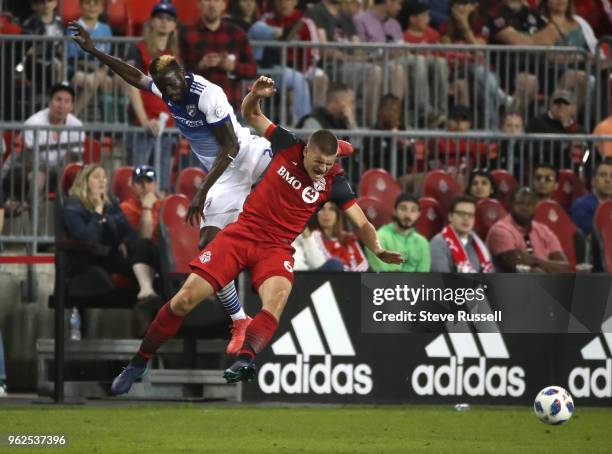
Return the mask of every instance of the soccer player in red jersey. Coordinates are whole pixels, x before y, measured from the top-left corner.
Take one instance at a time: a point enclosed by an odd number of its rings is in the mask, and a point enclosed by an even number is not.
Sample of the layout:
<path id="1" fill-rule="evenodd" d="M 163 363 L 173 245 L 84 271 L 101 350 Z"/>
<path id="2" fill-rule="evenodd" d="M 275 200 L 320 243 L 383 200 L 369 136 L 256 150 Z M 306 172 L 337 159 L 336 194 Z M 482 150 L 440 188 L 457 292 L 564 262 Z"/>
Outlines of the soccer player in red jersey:
<path id="1" fill-rule="evenodd" d="M 354 225 L 357 236 L 383 261 L 389 263 L 401 263 L 402 259 L 399 253 L 386 250 L 381 247 L 374 228 L 356 203 L 355 196 L 339 165 L 335 163 L 338 146 L 337 138 L 330 131 L 320 130 L 312 134 L 306 144 L 281 127 L 275 125 L 263 115 L 259 107 L 260 98 L 274 95 L 274 82 L 269 78 L 260 76 L 243 102 L 243 114 L 253 127 L 271 142 L 274 156 L 264 177 L 247 199 L 237 222 L 230 224 L 216 236 L 190 265 L 193 271 L 177 294 L 161 308 L 145 335 L 139 351 L 125 369 L 114 381 L 111 388 L 114 395 L 128 392 L 132 384 L 145 373 L 147 363 L 161 345 L 176 334 L 185 316 L 202 301 L 210 296 L 236 277 L 244 269 L 250 269 L 253 285 L 262 300 L 262 308 L 249 325 L 236 362 L 223 375 L 228 382 L 247 381 L 255 378 L 256 370 L 253 359 L 272 339 L 293 284 L 293 249 L 291 244 L 320 205 L 331 199 L 341 208 Z"/>

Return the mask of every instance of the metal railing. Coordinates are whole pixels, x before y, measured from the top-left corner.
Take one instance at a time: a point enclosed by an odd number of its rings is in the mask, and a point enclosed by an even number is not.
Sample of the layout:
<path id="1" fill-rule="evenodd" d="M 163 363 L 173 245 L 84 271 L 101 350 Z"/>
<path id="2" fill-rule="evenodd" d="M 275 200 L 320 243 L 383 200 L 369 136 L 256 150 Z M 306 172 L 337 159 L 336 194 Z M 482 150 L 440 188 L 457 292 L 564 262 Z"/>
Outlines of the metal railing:
<path id="1" fill-rule="evenodd" d="M 362 43 L 329 43 L 254 41 L 253 46 L 278 50 L 276 65 L 259 70 L 273 74 L 280 88 L 278 96 L 266 104 L 265 112 L 281 124 L 296 124 L 296 101 L 290 92 L 297 93 L 294 84 L 306 85 L 312 107 L 324 100 L 326 87 L 333 82 L 343 82 L 352 87 L 357 95 L 356 112 L 356 126 L 371 127 L 375 125 L 379 98 L 386 93 L 397 94 L 401 99 L 404 128 L 436 128 L 448 114 L 449 103 L 468 104 L 472 113 L 472 127 L 485 130 L 498 127 L 500 115 L 506 109 L 520 110 L 526 119 L 547 110 L 549 96 L 557 86 L 573 89 L 577 98 L 577 116 L 588 131 L 608 113 L 610 68 L 599 51 L 593 55 L 582 49 L 563 47 L 468 46 L 464 45 L 421 45 Z M 46 107 L 48 88 L 61 79 L 76 82 L 78 117 L 85 122 L 130 123 L 128 100 L 124 84 L 106 71 L 91 56 L 74 53 L 75 45 L 69 37 L 58 38 L 27 35 L 2 35 L 0 50 L 0 69 L 5 78 L 0 96 L 0 119 L 7 121 L 22 121 L 40 109 Z M 119 37 L 96 41 L 96 45 L 121 58 L 126 58 L 130 47 L 141 39 Z M 245 91 L 250 81 L 244 81 Z"/>
<path id="2" fill-rule="evenodd" d="M 11 132 L 14 137 L 32 135 L 31 145 L 24 144 L 21 150 L 11 149 L 2 167 L 2 183 L 4 190 L 6 218 L 4 235 L 0 235 L 0 243 L 26 243 L 36 252 L 38 245 L 52 243 L 54 231 L 53 200 L 60 188 L 60 180 L 65 163 L 70 161 L 101 162 L 109 178 L 109 194 L 112 194 L 112 175 L 119 166 L 145 163 L 156 164 L 162 188 L 167 180 L 166 190 L 173 192 L 173 180 L 185 166 L 200 165 L 177 129 L 169 129 L 155 139 L 145 128 L 120 125 L 91 125 L 80 127 L 37 126 L 33 127 L 15 123 L 0 123 L 0 129 Z M 422 178 L 431 169 L 444 169 L 460 178 L 466 178 L 472 168 L 504 169 L 514 174 L 520 184 L 531 185 L 531 168 L 537 162 L 548 162 L 560 168 L 570 168 L 586 177 L 590 175 L 595 162 L 594 155 L 603 153 L 604 142 L 608 148 L 612 142 L 612 136 L 532 134 L 528 135 L 511 135 L 494 132 L 472 131 L 460 134 L 448 132 L 412 130 L 402 131 L 390 131 L 355 129 L 334 132 L 352 142 L 356 150 L 355 155 L 341 162 L 350 180 L 357 188 L 362 173 L 369 168 L 386 168 L 406 190 L 420 194 Z M 59 137 L 69 137 L 68 132 L 82 139 L 82 143 L 64 142 L 47 144 L 47 138 L 55 134 Z M 296 135 L 306 138 L 313 131 L 295 130 Z"/>

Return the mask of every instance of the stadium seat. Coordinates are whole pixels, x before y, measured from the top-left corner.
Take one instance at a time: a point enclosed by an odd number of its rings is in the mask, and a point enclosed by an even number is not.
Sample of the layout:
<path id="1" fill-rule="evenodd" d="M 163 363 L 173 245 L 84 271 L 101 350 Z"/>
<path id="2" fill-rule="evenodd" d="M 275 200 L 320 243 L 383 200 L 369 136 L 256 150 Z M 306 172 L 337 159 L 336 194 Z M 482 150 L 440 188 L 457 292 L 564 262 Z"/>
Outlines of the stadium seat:
<path id="1" fill-rule="evenodd" d="M 60 14 L 64 25 L 68 25 L 69 22 L 77 20 L 80 18 L 81 14 L 80 0 L 62 0 L 60 3 Z"/>
<path id="2" fill-rule="evenodd" d="M 572 203 L 575 199 L 584 195 L 588 192 L 583 182 L 573 170 L 569 169 L 562 169 L 559 173 L 558 189 L 550 197 L 566 209 L 569 209 Z"/>
<path id="3" fill-rule="evenodd" d="M 130 185 L 133 168 L 132 166 L 123 166 L 117 168 L 114 172 L 113 176 L 112 189 L 112 193 L 114 197 L 118 198 L 121 203 L 131 197 L 135 197 L 132 189 Z"/>
<path id="4" fill-rule="evenodd" d="M 71 187 L 77 175 L 83 167 L 83 164 L 79 163 L 68 163 L 65 167 L 60 180 L 61 196 L 64 198 L 66 198 Z"/>
<path id="5" fill-rule="evenodd" d="M 190 25 L 197 21 L 201 16 L 200 10 L 197 5 L 197 1 L 191 0 L 174 0 L 174 3 L 177 9 L 178 20 L 181 25 Z"/>
<path id="6" fill-rule="evenodd" d="M 586 255 L 586 243 L 584 235 L 574 224 L 564 208 L 559 204 L 553 200 L 548 199 L 539 202 L 535 209 L 534 220 L 542 223 L 546 225 L 556 234 L 567 257 L 574 271 L 577 263 L 584 263 Z"/>
<path id="7" fill-rule="evenodd" d="M 496 197 L 502 204 L 506 210 L 510 210 L 510 201 L 513 190 L 518 187 L 518 183 L 514 176 L 507 171 L 502 169 L 492 170 L 491 175 L 495 182 L 497 190 L 496 193 Z"/>
<path id="8" fill-rule="evenodd" d="M 488 232 L 492 225 L 496 223 L 498 220 L 507 215 L 507 211 L 499 201 L 494 199 L 484 199 L 479 201 L 478 201 L 476 209 L 475 230 L 478 235 L 484 240 L 486 237 Z"/>
<path id="9" fill-rule="evenodd" d="M 424 236 L 429 240 L 434 236 L 441 231 L 445 223 L 445 221 L 440 213 L 440 204 L 436 199 L 429 197 L 421 197 L 419 201 L 421 212 L 420 216 L 415 225 L 417 232 Z"/>
<path id="10" fill-rule="evenodd" d="M 454 198 L 461 195 L 462 191 L 458 184 L 452 176 L 443 170 L 434 170 L 427 173 L 423 183 L 423 197 L 430 197 L 438 201 L 439 205 L 439 213 L 444 221 L 445 222 L 450 206 Z"/>
<path id="11" fill-rule="evenodd" d="M 166 197 L 162 202 L 160 209 L 158 232 L 161 272 L 164 296 L 168 299 L 176 293 L 184 280 L 191 272 L 189 264 L 198 254 L 199 228 L 184 222 L 190 201 L 187 197 L 181 194 L 173 194 Z M 202 338 L 227 337 L 230 320 L 228 314 L 216 299 L 196 307 L 188 316 L 178 334 L 192 341 L 196 338 Z"/>
<path id="12" fill-rule="evenodd" d="M 594 265 L 597 270 L 606 271 L 612 275 L 612 201 L 607 201 L 599 205 L 595 214 L 593 236 L 595 242 L 593 250 L 594 256 Z"/>
<path id="13" fill-rule="evenodd" d="M 84 141 L 83 160 L 85 164 L 95 163 L 99 163 L 101 158 L 101 145 L 99 141 L 88 136 L 86 136 Z"/>
<path id="14" fill-rule="evenodd" d="M 395 200 L 401 192 L 401 187 L 393 177 L 384 169 L 370 169 L 363 173 L 359 185 L 359 197 L 373 197 L 377 199 L 385 205 L 389 211 L 392 211 L 394 206 Z"/>
<path id="15" fill-rule="evenodd" d="M 107 4 L 106 11 L 108 23 L 111 28 L 115 34 L 120 35 L 124 35 L 127 27 L 127 14 L 126 9 L 125 0 L 107 0 Z"/>
<path id="16" fill-rule="evenodd" d="M 365 214 L 368 219 L 374 226 L 377 229 L 391 221 L 392 217 L 392 211 L 387 204 L 385 204 L 375 197 L 369 196 L 360 196 L 357 201 L 358 204 Z"/>
<path id="17" fill-rule="evenodd" d="M 198 189 L 206 174 L 200 167 L 189 167 L 182 170 L 178 177 L 176 187 L 176 192 L 184 195 L 191 201 L 194 197 Z"/>
<path id="18" fill-rule="evenodd" d="M 144 23 L 150 18 L 152 9 L 160 1 L 156 0 L 125 0 L 127 22 L 126 20 L 126 36 L 141 36 Z"/>

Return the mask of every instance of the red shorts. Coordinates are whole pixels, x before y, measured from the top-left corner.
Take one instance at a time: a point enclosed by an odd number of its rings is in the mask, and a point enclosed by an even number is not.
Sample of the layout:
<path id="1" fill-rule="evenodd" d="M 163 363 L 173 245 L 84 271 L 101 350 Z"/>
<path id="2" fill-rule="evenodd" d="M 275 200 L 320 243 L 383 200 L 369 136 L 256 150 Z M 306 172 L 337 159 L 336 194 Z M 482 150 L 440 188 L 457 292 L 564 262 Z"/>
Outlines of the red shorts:
<path id="1" fill-rule="evenodd" d="M 274 245 L 259 242 L 242 235 L 238 224 L 233 224 L 222 231 L 200 253 L 189 265 L 193 272 L 208 281 L 216 292 L 236 278 L 242 270 L 246 269 L 250 270 L 253 287 L 257 290 L 266 279 L 275 276 L 281 276 L 287 278 L 293 285 L 293 267 L 294 263 L 292 246 Z"/>

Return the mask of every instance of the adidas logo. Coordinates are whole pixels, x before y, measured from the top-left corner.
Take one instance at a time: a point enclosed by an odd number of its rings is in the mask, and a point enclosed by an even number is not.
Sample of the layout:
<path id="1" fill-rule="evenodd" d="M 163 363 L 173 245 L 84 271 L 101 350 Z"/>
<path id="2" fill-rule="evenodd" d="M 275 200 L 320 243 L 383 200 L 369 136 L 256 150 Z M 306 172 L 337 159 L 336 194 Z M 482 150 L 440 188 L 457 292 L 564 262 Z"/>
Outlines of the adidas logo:
<path id="1" fill-rule="evenodd" d="M 284 334 L 271 345 L 274 355 L 294 357 L 296 361 L 287 363 L 275 362 L 265 363 L 260 369 L 258 376 L 259 387 L 265 394 L 277 394 L 283 392 L 289 394 L 304 394 L 308 393 L 323 394 L 356 394 L 365 395 L 371 393 L 373 385 L 371 367 L 366 364 L 354 364 L 350 362 L 335 362 L 335 358 L 349 358 L 357 356 L 349 336 L 330 283 L 326 282 L 310 295 L 314 311 L 308 306 L 291 319 L 292 330 Z"/>
<path id="2" fill-rule="evenodd" d="M 589 367 L 576 367 L 570 373 L 568 379 L 568 386 L 571 394 L 576 398 L 593 396 L 599 398 L 612 397 L 612 332 L 612 317 L 602 324 L 602 330 L 603 334 L 594 338 L 581 349 L 581 355 L 584 360 L 591 361 L 604 361 L 603 367 L 598 367 L 593 369 Z M 607 344 L 607 353 L 603 343 Z M 602 342 L 601 337 L 603 337 L 605 342 Z"/>
<path id="3" fill-rule="evenodd" d="M 441 334 L 428 344 L 425 348 L 426 353 L 429 358 L 447 358 L 449 362 L 439 366 L 428 364 L 417 365 L 412 374 L 411 381 L 412 388 L 416 394 L 423 396 L 437 395 L 444 396 L 458 396 L 462 395 L 475 396 L 503 396 L 520 397 L 525 391 L 525 370 L 518 366 L 502 366 L 498 365 L 488 366 L 487 361 L 494 360 L 509 360 L 510 356 L 502 336 L 499 332 L 474 334 L 469 333 L 457 333 Z M 466 360 L 476 360 L 476 364 L 469 365 Z M 450 340 L 454 354 L 451 353 L 447 336 Z"/>

